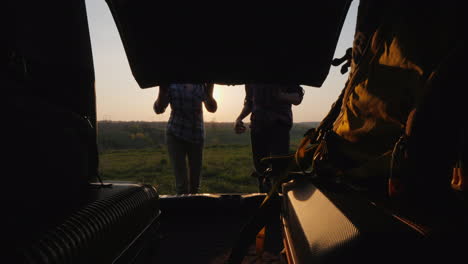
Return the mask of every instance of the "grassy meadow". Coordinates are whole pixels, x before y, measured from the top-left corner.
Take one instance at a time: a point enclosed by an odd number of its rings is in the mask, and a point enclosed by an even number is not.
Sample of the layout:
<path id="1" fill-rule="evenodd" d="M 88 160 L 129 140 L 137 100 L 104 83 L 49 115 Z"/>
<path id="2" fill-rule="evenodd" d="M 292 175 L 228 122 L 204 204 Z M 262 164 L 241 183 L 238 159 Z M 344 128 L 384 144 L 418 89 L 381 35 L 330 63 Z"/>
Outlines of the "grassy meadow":
<path id="1" fill-rule="evenodd" d="M 103 180 L 128 181 L 151 184 L 157 188 L 160 194 L 175 194 L 174 178 L 166 147 L 164 142 L 165 122 L 122 122 L 100 121 L 98 125 L 98 145 L 100 153 L 100 173 Z M 203 160 L 201 187 L 200 193 L 249 193 L 257 191 L 256 179 L 251 177 L 252 167 L 252 159 L 249 133 L 238 135 L 233 132 L 233 123 L 212 123 L 205 124 L 206 137 Z M 315 127 L 318 123 L 298 123 L 291 129 L 291 151 L 293 151 L 306 131 L 311 127 Z"/>

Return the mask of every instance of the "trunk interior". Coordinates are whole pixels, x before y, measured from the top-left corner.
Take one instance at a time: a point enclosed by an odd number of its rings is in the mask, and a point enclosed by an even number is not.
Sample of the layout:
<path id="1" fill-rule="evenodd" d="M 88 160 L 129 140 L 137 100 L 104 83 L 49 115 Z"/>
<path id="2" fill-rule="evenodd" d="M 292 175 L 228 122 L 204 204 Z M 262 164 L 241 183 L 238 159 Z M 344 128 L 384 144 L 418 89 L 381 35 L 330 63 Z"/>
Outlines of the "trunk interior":
<path id="1" fill-rule="evenodd" d="M 230 254 L 230 250 L 235 244 L 243 226 L 249 221 L 256 210 L 265 197 L 265 194 L 213 194 L 202 195 L 172 196 L 160 196 L 161 215 L 159 225 L 153 229 L 153 234 L 135 263 L 225 263 Z M 242 263 L 284 263 L 280 251 L 282 246 L 281 229 L 277 228 L 265 236 L 265 249 L 274 252 L 263 254 L 262 259 L 259 258 L 256 247 L 256 241 L 252 241 Z"/>

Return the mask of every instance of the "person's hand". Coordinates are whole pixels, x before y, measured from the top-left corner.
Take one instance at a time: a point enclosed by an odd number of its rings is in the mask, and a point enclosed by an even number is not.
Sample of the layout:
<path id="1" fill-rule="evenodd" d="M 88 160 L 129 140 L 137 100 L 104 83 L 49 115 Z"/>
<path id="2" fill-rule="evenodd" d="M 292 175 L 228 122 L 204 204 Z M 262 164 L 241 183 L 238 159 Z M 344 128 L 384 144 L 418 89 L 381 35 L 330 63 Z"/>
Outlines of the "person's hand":
<path id="1" fill-rule="evenodd" d="M 153 106 L 153 109 L 156 114 L 161 114 L 165 112 L 165 108 L 161 106 L 160 102 L 158 101 L 160 100 L 156 100 Z"/>
<path id="2" fill-rule="evenodd" d="M 236 120 L 234 129 L 236 134 L 241 134 L 245 132 L 246 130 L 246 128 L 243 122 L 241 121 L 243 120 Z"/>
<path id="3" fill-rule="evenodd" d="M 208 112 L 213 113 L 215 113 L 217 110 L 217 104 L 216 100 L 212 97 L 208 97 L 205 102 L 205 108 L 206 108 Z"/>

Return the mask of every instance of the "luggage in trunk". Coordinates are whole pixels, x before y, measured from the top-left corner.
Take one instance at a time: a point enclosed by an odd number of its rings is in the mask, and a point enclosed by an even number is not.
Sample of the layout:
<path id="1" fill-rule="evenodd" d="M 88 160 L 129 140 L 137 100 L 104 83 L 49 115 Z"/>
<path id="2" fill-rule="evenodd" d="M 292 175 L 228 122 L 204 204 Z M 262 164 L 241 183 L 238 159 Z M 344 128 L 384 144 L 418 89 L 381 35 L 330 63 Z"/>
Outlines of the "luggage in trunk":
<path id="1" fill-rule="evenodd" d="M 427 242 L 422 231 L 416 225 L 412 225 L 400 218 L 387 212 L 362 196 L 344 188 L 326 186 L 326 188 L 306 180 L 288 182 L 283 185 L 283 223 L 286 249 L 288 253 L 289 263 L 407 263 L 417 260 L 428 259 Z"/>

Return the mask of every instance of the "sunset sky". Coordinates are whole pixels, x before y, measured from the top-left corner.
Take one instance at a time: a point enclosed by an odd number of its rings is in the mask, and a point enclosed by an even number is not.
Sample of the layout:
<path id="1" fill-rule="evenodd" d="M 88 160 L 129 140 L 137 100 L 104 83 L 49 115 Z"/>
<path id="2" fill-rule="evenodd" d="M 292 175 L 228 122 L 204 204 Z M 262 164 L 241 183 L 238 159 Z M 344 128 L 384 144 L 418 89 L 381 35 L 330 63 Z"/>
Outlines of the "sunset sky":
<path id="1" fill-rule="evenodd" d="M 152 107 L 158 91 L 158 87 L 141 89 L 136 82 L 132 74 L 116 27 L 108 7 L 105 1 L 86 0 L 93 53 L 96 80 L 97 114 L 98 120 L 128 121 L 168 121 L 169 111 L 161 115 L 154 114 Z M 332 67 L 328 76 L 321 88 L 304 86 L 305 94 L 302 104 L 293 107 L 294 122 L 321 121 L 329 111 L 332 104 L 338 97 L 346 81 L 347 74 L 343 75 L 339 72 L 339 67 Z M 218 103 L 218 110 L 215 114 L 204 112 L 205 121 L 233 122 L 241 110 L 245 94 L 243 86 L 227 86 L 215 85 L 214 96 Z M 334 57 L 341 57 L 352 44 L 356 20 L 358 1 L 353 1 L 346 19 Z"/>

